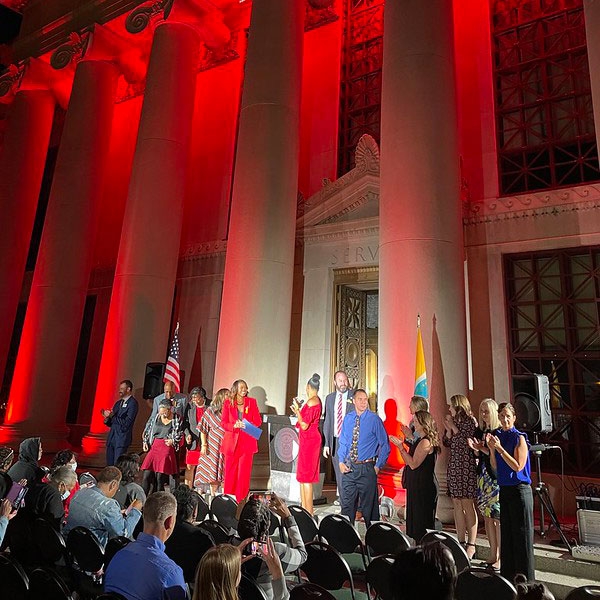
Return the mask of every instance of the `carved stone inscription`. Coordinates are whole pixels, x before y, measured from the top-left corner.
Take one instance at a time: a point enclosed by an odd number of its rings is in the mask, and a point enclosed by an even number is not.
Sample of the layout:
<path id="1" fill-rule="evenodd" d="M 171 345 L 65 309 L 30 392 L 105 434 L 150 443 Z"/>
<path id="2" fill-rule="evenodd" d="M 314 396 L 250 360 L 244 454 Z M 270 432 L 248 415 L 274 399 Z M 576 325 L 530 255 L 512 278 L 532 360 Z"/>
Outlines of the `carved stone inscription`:
<path id="1" fill-rule="evenodd" d="M 332 249 L 329 261 L 330 266 L 335 266 L 350 265 L 372 263 L 378 263 L 379 246 L 367 244 L 355 245 Z"/>

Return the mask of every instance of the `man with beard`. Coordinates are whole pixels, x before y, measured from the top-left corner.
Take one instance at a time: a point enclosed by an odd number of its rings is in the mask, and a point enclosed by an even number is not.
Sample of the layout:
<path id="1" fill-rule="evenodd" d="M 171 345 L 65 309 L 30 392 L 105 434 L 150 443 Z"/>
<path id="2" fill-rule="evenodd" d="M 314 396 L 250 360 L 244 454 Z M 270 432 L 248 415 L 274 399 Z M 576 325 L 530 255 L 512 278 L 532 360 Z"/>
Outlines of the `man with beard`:
<path id="1" fill-rule="evenodd" d="M 106 445 L 107 466 L 113 466 L 121 455 L 126 453 L 132 441 L 132 430 L 138 410 L 138 404 L 135 398 L 131 395 L 133 388 L 133 383 L 129 380 L 123 380 L 119 385 L 119 399 L 114 405 L 112 410 L 104 409 L 101 411 L 104 418 L 104 422 L 110 429 Z"/>

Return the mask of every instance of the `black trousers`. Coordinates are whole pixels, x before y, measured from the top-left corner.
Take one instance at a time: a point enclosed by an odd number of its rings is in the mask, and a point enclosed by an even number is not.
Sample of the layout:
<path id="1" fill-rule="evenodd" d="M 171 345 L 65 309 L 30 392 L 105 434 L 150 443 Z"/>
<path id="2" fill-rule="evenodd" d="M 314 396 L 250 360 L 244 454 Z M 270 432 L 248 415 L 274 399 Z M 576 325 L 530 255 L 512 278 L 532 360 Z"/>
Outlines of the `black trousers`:
<path id="1" fill-rule="evenodd" d="M 129 446 L 117 445 L 115 447 L 112 443 L 106 446 L 106 454 L 107 460 L 106 462 L 107 466 L 113 466 L 121 455 L 126 453 Z"/>
<path id="2" fill-rule="evenodd" d="M 501 574 L 512 583 L 517 573 L 521 573 L 527 577 L 528 581 L 534 581 L 535 577 L 533 542 L 534 529 L 533 518 L 533 498 L 532 489 L 529 484 L 521 484 L 514 486 L 500 486 L 501 565 Z"/>
<path id="3" fill-rule="evenodd" d="M 354 524 L 357 509 L 360 506 L 367 528 L 372 522 L 380 519 L 378 498 L 377 475 L 375 471 L 375 462 L 359 464 L 351 463 L 352 470 L 348 473 L 341 474 L 341 514 L 347 516 L 352 524 Z"/>

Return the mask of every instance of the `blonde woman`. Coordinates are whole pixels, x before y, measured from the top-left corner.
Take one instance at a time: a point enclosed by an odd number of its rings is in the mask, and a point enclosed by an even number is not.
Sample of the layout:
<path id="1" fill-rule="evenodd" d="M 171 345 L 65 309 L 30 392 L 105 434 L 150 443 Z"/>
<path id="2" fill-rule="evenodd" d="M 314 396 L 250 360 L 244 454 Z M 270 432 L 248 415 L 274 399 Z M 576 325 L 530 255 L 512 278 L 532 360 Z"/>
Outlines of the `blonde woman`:
<path id="1" fill-rule="evenodd" d="M 484 519 L 486 532 L 490 546 L 490 556 L 486 564 L 491 569 L 498 570 L 500 565 L 500 515 L 499 488 L 494 470 L 491 465 L 490 451 L 486 442 L 487 433 L 493 433 L 500 428 L 500 422 L 498 416 L 498 405 L 493 399 L 487 398 L 482 401 L 479 407 L 479 426 L 475 432 L 474 438 L 469 440 L 469 445 L 478 458 L 477 473 L 477 486 L 478 490 L 477 503 L 478 508 Z"/>
<path id="2" fill-rule="evenodd" d="M 194 589 L 193 600 L 238 600 L 238 586 L 241 579 L 241 562 L 242 556 L 239 548 L 228 544 L 222 544 L 208 550 L 203 556 L 197 569 Z"/>
<path id="3" fill-rule="evenodd" d="M 436 458 L 441 449 L 436 423 L 430 413 L 425 411 L 417 411 L 414 415 L 413 422 L 418 441 L 410 446 L 408 452 L 404 447 L 402 441 L 395 436 L 390 436 L 390 442 L 397 446 L 405 463 L 405 479 L 407 494 L 406 525 L 406 533 L 418 543 L 425 534 L 427 529 L 435 529 L 435 518 L 438 495 L 438 485 L 434 470 Z"/>
<path id="4" fill-rule="evenodd" d="M 476 539 L 478 522 L 475 501 L 477 494 L 477 466 L 474 452 L 469 446 L 469 439 L 473 437 L 478 424 L 473 416 L 469 401 L 462 393 L 450 397 L 450 414 L 446 415 L 444 423 L 445 431 L 442 443 L 450 449 L 450 456 L 447 469 L 447 478 L 448 490 L 453 502 L 456 530 L 459 541 L 466 546 L 466 552 L 470 559 L 474 556 L 476 549 L 475 543 Z"/>

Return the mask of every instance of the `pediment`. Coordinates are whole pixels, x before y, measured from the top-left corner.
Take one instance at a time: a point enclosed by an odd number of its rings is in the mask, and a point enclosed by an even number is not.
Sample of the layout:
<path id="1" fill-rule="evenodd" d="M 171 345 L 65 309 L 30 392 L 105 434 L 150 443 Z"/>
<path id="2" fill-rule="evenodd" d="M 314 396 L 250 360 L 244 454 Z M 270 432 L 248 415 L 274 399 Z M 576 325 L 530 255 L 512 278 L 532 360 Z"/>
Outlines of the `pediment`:
<path id="1" fill-rule="evenodd" d="M 363 135 L 360 139 L 355 152 L 355 167 L 350 171 L 335 181 L 325 180 L 322 188 L 303 203 L 304 212 L 298 216 L 297 223 L 298 229 L 335 223 L 359 221 L 372 217 L 377 217 L 379 213 L 379 149 L 374 139 L 368 135 Z"/>

